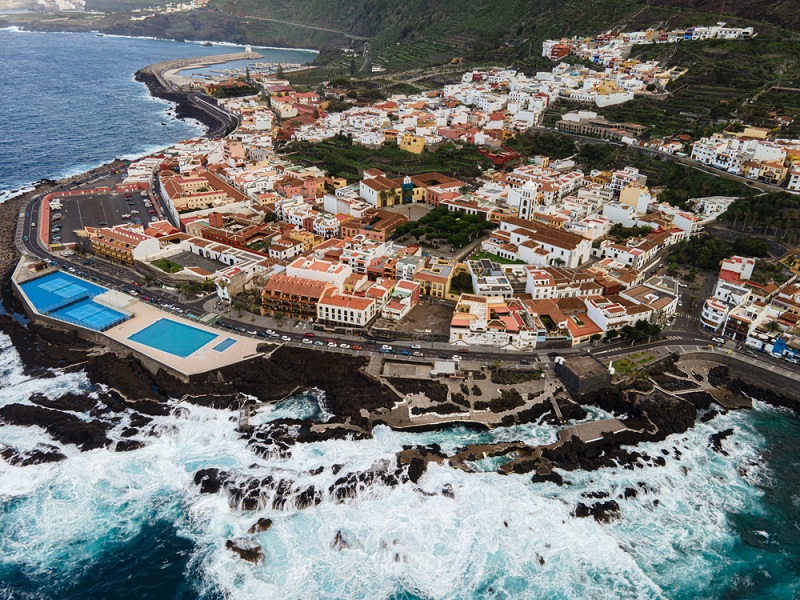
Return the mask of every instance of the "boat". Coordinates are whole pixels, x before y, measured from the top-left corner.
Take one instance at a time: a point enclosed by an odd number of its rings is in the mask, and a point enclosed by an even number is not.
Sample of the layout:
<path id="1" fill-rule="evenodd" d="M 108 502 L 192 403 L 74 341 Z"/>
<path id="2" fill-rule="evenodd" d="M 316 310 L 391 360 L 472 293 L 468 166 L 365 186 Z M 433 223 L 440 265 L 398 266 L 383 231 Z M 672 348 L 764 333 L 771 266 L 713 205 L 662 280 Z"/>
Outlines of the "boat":
<path id="1" fill-rule="evenodd" d="M 207 41 L 202 43 L 202 46 L 208 47 L 212 47 L 214 45 L 211 42 Z"/>
<path id="2" fill-rule="evenodd" d="M 104 37 L 104 34 L 101 34 L 99 33 L 95 35 L 98 37 Z"/>

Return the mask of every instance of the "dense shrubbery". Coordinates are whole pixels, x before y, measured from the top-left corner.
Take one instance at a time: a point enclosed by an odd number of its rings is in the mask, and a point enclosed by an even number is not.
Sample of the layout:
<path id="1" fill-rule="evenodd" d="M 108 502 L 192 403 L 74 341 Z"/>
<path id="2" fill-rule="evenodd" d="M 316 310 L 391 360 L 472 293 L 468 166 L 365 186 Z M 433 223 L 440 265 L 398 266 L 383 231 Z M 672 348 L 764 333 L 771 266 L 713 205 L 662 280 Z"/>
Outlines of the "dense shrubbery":
<path id="1" fill-rule="evenodd" d="M 445 207 L 437 207 L 418 220 L 409 222 L 397 228 L 396 233 L 399 236 L 410 234 L 419 240 L 423 239 L 428 242 L 440 241 L 460 248 L 487 231 L 496 227 L 493 223 L 486 221 L 475 215 L 466 215 L 450 211 Z"/>
<path id="2" fill-rule="evenodd" d="M 520 370 L 498 369 L 492 371 L 490 379 L 493 383 L 506 385 L 515 384 L 541 379 L 541 371 L 535 370 Z"/>
<path id="3" fill-rule="evenodd" d="M 768 256 L 767 245 L 761 240 L 743 237 L 737 239 L 732 245 L 723 239 L 707 234 L 703 234 L 677 244 L 667 260 L 674 264 L 712 271 L 718 270 L 720 261 L 736 254 L 751 257 L 763 257 Z"/>

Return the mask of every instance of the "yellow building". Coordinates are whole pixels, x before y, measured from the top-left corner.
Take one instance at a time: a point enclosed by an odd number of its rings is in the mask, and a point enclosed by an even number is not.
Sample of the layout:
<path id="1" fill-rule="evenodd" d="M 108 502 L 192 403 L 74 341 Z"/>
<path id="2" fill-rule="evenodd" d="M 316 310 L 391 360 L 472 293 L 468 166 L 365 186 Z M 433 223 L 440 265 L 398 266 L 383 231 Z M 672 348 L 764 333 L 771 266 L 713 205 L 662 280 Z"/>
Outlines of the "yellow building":
<path id="1" fill-rule="evenodd" d="M 626 187 L 620 191 L 619 202 L 633 207 L 638 210 L 639 208 L 639 199 L 642 193 L 649 194 L 649 188 L 646 186 L 633 184 Z"/>
<path id="2" fill-rule="evenodd" d="M 324 241 L 324 238 L 311 232 L 304 230 L 293 230 L 289 232 L 289 238 L 294 241 L 301 242 L 303 245 L 304 252 L 308 251 L 315 247 Z"/>
<path id="3" fill-rule="evenodd" d="M 415 154 L 420 154 L 424 151 L 425 145 L 425 141 L 424 137 L 405 133 L 400 140 L 399 147 L 403 150 Z"/>

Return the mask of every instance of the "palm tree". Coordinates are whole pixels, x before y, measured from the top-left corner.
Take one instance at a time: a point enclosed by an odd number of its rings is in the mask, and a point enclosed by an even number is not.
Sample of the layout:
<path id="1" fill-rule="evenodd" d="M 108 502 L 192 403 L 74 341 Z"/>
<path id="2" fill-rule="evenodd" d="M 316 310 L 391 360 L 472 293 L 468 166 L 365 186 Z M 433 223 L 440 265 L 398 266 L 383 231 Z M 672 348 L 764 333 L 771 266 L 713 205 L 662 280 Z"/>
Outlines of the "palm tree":
<path id="1" fill-rule="evenodd" d="M 145 286 L 148 286 L 155 282 L 155 277 L 148 273 L 143 276 L 143 281 Z"/>
<path id="2" fill-rule="evenodd" d="M 246 306 L 242 299 L 237 296 L 233 300 L 232 304 L 232 308 L 237 311 L 237 317 L 241 317 L 243 309 Z"/>
<path id="3" fill-rule="evenodd" d="M 257 303 L 253 297 L 252 296 L 249 298 L 248 305 L 248 309 L 251 314 L 251 322 L 255 322 L 255 311 L 257 304 Z"/>

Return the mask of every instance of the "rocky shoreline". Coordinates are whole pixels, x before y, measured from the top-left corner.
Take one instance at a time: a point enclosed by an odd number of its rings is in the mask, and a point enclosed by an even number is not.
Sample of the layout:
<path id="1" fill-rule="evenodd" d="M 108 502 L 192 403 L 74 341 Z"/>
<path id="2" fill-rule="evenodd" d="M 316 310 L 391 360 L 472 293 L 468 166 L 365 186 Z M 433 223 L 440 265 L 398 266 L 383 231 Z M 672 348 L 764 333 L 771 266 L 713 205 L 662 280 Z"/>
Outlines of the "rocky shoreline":
<path id="1" fill-rule="evenodd" d="M 175 118 L 182 119 L 193 119 L 203 124 L 207 130 L 205 136 L 210 137 L 223 136 L 231 124 L 230 120 L 224 121 L 213 114 L 200 108 L 191 102 L 188 94 L 170 91 L 165 88 L 152 73 L 143 69 L 136 72 L 134 76 L 136 80 L 146 85 L 150 94 L 154 97 L 168 101 L 175 104 Z"/>
<path id="2" fill-rule="evenodd" d="M 322 361 L 318 352 L 301 348 L 278 347 L 269 358 L 259 358 L 209 373 L 204 379 L 186 384 L 163 372 L 152 375 L 133 357 L 121 357 L 69 333 L 20 322 L 9 316 L 0 316 L 0 330 L 9 336 L 21 358 L 25 374 L 34 377 L 53 377 L 53 371 L 84 370 L 92 384 L 103 386 L 93 394 L 66 393 L 54 399 L 33 393 L 27 400 L 0 406 L 0 423 L 39 428 L 60 444 L 72 444 L 83 452 L 103 448 L 118 452 L 134 451 L 147 445 L 165 426 L 157 418 L 179 413 L 181 401 L 230 412 L 231 422 L 240 417 L 238 432 L 255 459 L 287 459 L 297 445 L 334 440 L 359 440 L 371 438 L 375 427 L 384 424 L 379 417 L 399 396 L 384 383 L 365 374 L 365 358 L 327 352 Z M 445 453 L 437 444 L 405 446 L 391 459 L 378 460 L 365 470 L 346 470 L 342 464 L 316 468 L 300 481 L 291 476 L 266 473 L 255 463 L 245 470 L 199 469 L 192 478 L 200 494 L 222 494 L 231 506 L 247 515 L 268 508 L 275 510 L 305 510 L 323 502 L 346 503 L 369 491 L 411 484 L 418 493 L 456 499 L 453 487 L 432 490 L 422 489 L 420 481 L 431 463 L 469 472 L 480 472 L 478 461 L 497 456 L 509 459 L 496 470 L 499 475 L 527 475 L 532 483 L 567 484 L 563 472 L 619 467 L 628 470 L 665 466 L 667 457 L 680 461 L 680 450 L 663 447 L 660 454 L 634 449 L 641 442 L 661 441 L 692 428 L 698 420 L 708 421 L 726 408 L 713 408 L 711 395 L 692 391 L 683 398 L 638 382 L 634 387 L 611 387 L 583 402 L 593 404 L 616 416 L 627 428 L 587 444 L 575 435 L 541 447 L 519 442 L 472 444 Z M 315 393 L 324 411 L 332 415 L 327 421 L 285 418 L 255 425 L 241 420 L 242 406 L 270 404 L 304 391 Z M 571 514 L 605 523 L 620 517 L 620 503 L 650 491 L 644 483 L 610 494 L 604 491 L 586 491 Z M 709 383 L 748 394 L 777 406 L 799 407 L 789 399 L 760 390 L 737 379 L 725 366 L 716 366 L 708 374 Z M 18 467 L 66 459 L 57 446 L 43 443 L 27 451 L 0 446 L 0 458 Z M 264 561 L 265 552 L 253 536 L 271 525 L 268 519 L 258 519 L 248 535 L 227 540 L 226 547 L 242 560 L 255 563 Z M 10 315 L 21 310 L 6 279 L 3 283 L 3 306 Z M 709 436 L 708 447 L 724 456 L 729 429 Z M 545 409 L 524 422 L 539 423 L 555 418 Z M 345 534 L 337 535 L 330 546 L 341 550 L 349 546 Z M 580 419 L 587 415 L 578 403 L 569 418 Z M 666 372 L 681 372 L 672 362 L 661 367 Z M 663 372 L 655 372 L 651 379 L 667 383 Z M 444 422 L 439 430 L 456 425 Z"/>

